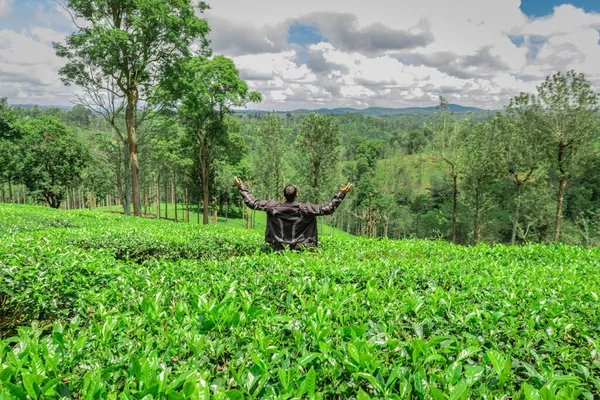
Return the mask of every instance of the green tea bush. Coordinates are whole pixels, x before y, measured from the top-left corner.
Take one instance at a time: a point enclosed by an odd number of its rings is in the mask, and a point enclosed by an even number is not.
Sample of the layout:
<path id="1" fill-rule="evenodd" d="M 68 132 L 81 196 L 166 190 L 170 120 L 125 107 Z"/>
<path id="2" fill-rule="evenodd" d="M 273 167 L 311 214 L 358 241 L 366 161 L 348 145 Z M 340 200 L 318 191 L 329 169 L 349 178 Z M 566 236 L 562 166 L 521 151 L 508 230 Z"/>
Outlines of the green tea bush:
<path id="1" fill-rule="evenodd" d="M 271 254 L 262 250 L 262 235 L 242 230 L 135 219 L 99 213 L 54 211 L 32 207 L 0 206 L 0 293 L 11 316 L 0 344 L 0 397 L 11 398 L 212 398 L 221 399 L 256 398 L 409 398 L 454 399 L 481 398 L 556 399 L 579 398 L 592 399 L 600 395 L 600 313 L 598 304 L 600 289 L 600 250 L 556 245 L 458 247 L 444 242 L 322 238 L 322 247 L 315 252 Z M 43 217 L 63 221 L 61 226 L 50 226 Z"/>

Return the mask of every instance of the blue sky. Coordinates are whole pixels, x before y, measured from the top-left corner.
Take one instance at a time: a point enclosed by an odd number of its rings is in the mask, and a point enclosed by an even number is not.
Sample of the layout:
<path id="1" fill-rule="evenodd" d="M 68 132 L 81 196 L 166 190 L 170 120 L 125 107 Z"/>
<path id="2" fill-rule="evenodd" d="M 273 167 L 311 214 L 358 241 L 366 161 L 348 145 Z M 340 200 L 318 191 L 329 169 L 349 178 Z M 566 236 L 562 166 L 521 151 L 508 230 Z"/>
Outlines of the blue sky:
<path id="1" fill-rule="evenodd" d="M 574 0 L 570 1 L 552 0 L 521 0 L 521 9 L 526 15 L 534 17 L 546 16 L 552 13 L 554 7 L 564 4 L 570 4 L 583 9 L 588 12 L 600 12 L 600 0 Z"/>
<path id="2" fill-rule="evenodd" d="M 206 13 L 212 32 L 210 36 L 215 54 L 223 54 L 233 59 L 251 88 L 262 92 L 264 101 L 258 108 L 275 109 L 382 106 L 387 107 L 426 106 L 436 104 L 439 94 L 458 104 L 494 109 L 500 108 L 521 91 L 532 92 L 544 77 L 558 71 L 573 69 L 584 73 L 596 87 L 600 87 L 600 0 L 456 0 L 370 0 L 366 4 L 360 0 L 304 0 L 300 3 L 280 0 L 208 0 L 211 10 Z M 64 87 L 57 72 L 64 62 L 55 56 L 51 42 L 63 40 L 74 28 L 68 15 L 50 0 L 0 0 L 0 96 L 7 96 L 10 102 L 67 105 L 73 100 L 77 87 Z"/>

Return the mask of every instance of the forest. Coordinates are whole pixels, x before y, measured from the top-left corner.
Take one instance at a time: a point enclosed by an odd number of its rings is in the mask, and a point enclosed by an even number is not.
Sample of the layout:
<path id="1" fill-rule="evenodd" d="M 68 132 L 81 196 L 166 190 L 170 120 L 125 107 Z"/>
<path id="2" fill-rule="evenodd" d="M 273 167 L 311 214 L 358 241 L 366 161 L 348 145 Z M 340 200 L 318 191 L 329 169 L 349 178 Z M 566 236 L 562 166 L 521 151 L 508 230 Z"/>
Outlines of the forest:
<path id="1" fill-rule="evenodd" d="M 213 54 L 207 36 L 210 26 L 195 13 L 190 2 L 154 10 L 149 2 L 138 1 L 139 15 L 126 8 L 134 5 L 86 7 L 94 2 L 70 2 L 72 15 L 89 22 L 91 27 L 81 27 L 62 43 L 55 43 L 56 54 L 67 62 L 60 72 L 61 80 L 75 89 L 72 108 L 15 107 L 2 98 L 0 105 L 0 177 L 2 202 L 36 204 L 65 209 L 100 208 L 129 215 L 205 224 L 217 223 L 220 217 L 244 219 L 246 227 L 256 226 L 257 214 L 244 208 L 231 177 L 239 175 L 256 195 L 267 199 L 280 198 L 284 184 L 297 183 L 301 201 L 322 202 L 331 197 L 340 185 L 351 181 L 356 187 L 336 214 L 322 222 L 354 235 L 367 237 L 440 239 L 459 244 L 553 242 L 590 246 L 600 245 L 600 141 L 597 94 L 585 76 L 572 70 L 548 76 L 534 93 L 518 93 L 502 110 L 454 112 L 443 96 L 434 111 L 392 115 L 379 108 L 373 116 L 355 113 L 253 112 L 251 107 L 261 101 L 261 94 L 250 89 L 231 59 Z M 166 24 L 164 16 L 176 16 Z M 209 6 L 200 2 L 200 12 Z"/>

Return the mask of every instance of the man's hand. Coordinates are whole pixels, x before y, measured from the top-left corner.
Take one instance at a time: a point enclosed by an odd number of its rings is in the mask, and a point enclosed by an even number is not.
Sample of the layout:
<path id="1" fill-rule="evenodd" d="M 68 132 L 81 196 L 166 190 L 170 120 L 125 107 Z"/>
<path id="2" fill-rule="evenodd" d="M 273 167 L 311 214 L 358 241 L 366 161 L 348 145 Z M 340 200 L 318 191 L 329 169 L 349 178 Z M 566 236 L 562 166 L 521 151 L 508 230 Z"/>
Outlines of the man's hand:
<path id="1" fill-rule="evenodd" d="M 345 187 L 342 185 L 339 190 L 345 194 L 346 194 L 352 189 L 353 185 L 351 184 L 347 184 L 347 186 Z"/>
<path id="2" fill-rule="evenodd" d="M 234 181 L 237 187 L 239 187 L 243 184 L 241 180 L 242 179 L 240 179 L 236 176 L 234 176 Z"/>

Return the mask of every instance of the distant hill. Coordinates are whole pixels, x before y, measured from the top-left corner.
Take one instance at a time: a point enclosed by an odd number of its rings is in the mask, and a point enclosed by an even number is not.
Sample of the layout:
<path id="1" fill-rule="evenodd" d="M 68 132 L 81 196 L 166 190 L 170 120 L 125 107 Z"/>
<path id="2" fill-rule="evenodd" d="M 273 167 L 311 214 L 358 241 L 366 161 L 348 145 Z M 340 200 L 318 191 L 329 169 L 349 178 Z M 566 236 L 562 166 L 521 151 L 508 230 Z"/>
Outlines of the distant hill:
<path id="1" fill-rule="evenodd" d="M 371 107 L 363 109 L 351 108 L 331 108 L 309 109 L 300 109 L 289 111 L 272 111 L 276 113 L 284 115 L 288 113 L 295 115 L 300 115 L 314 112 L 318 114 L 331 114 L 338 115 L 348 113 L 375 116 L 389 116 L 433 113 L 439 109 L 439 106 L 431 106 L 427 107 L 386 108 L 382 107 Z M 462 114 L 467 113 L 485 113 L 491 111 L 473 107 L 468 107 L 450 103 L 449 107 L 451 111 Z M 56 108 L 64 110 L 70 110 L 73 106 L 51 105 L 14 104 L 13 107 L 28 109 L 36 107 L 41 109 Z M 264 110 L 239 109 L 235 112 L 242 114 L 265 114 L 269 112 Z"/>
<path id="2" fill-rule="evenodd" d="M 72 109 L 72 106 L 58 105 L 45 105 L 25 104 L 11 104 L 12 107 L 24 109 L 31 109 L 35 108 L 44 109 L 56 108 L 64 110 L 68 110 L 67 111 Z"/>
<path id="3" fill-rule="evenodd" d="M 304 109 L 300 109 L 289 111 L 273 111 L 278 114 L 306 114 L 314 112 L 318 114 L 334 114 L 336 115 L 350 113 L 375 116 L 391 116 L 398 115 L 421 114 L 425 114 L 434 112 L 438 110 L 440 106 L 431 106 L 427 107 L 388 108 L 380 107 L 371 107 L 363 109 L 349 108 L 336 108 Z M 455 104 L 450 104 L 449 106 L 450 110 L 456 113 L 485 113 L 490 111 L 474 107 L 468 107 Z M 235 110 L 239 113 L 250 113 L 263 114 L 268 113 L 268 111 L 260 110 L 246 110 Z"/>

